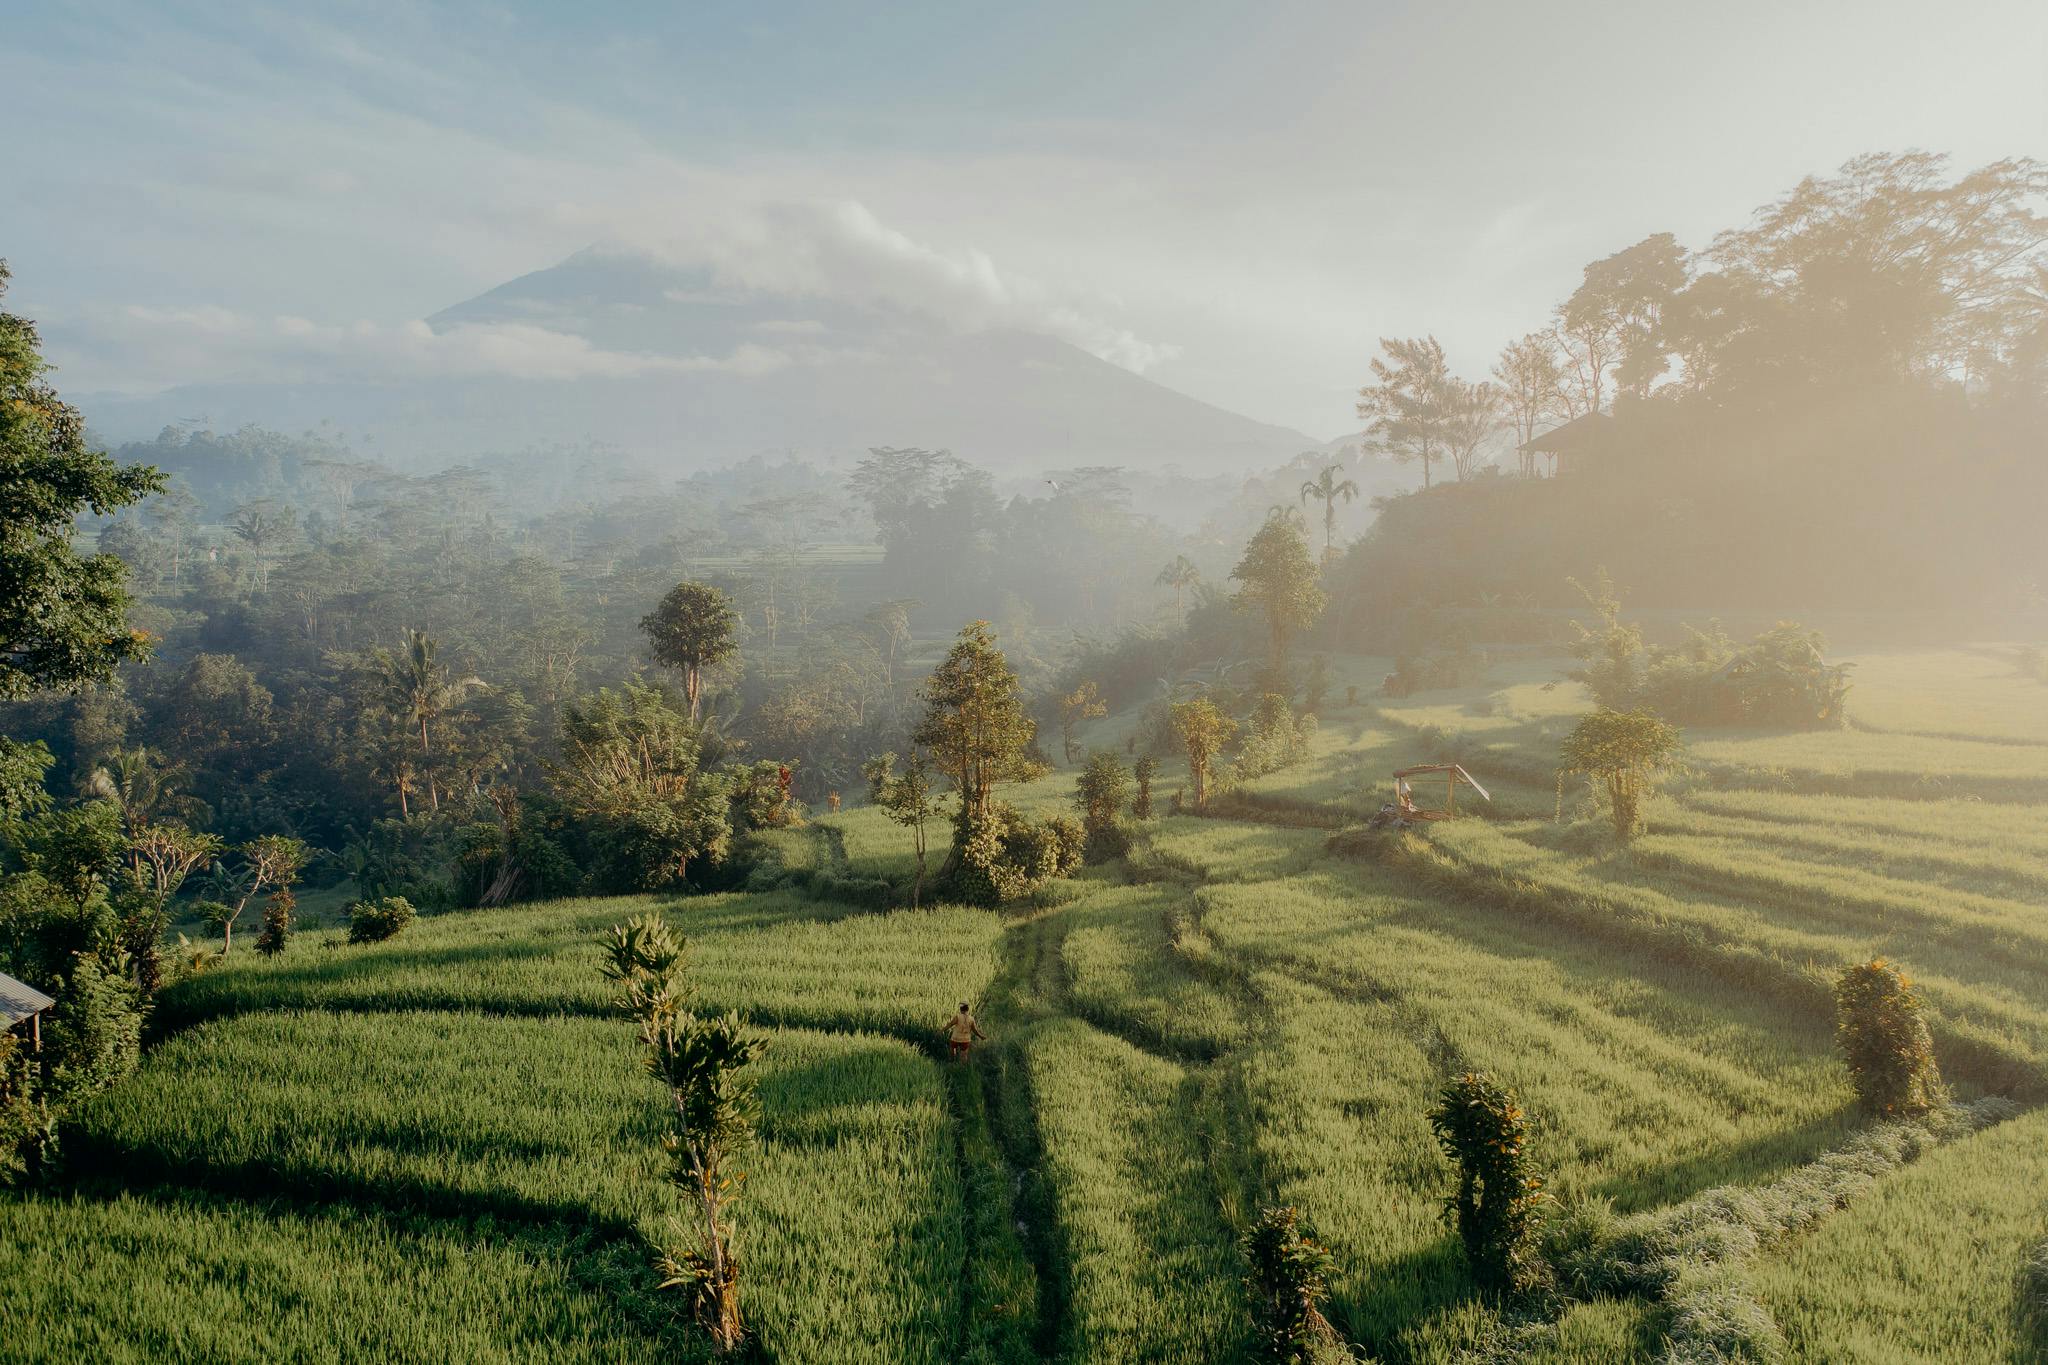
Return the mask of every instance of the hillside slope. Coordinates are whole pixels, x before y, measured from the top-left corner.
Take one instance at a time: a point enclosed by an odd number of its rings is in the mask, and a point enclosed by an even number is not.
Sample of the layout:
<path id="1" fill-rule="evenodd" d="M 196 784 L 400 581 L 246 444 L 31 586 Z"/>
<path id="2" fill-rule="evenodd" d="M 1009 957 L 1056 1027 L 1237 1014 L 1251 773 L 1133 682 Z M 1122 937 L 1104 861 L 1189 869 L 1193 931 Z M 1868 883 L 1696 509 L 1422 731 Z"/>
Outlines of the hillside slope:
<path id="1" fill-rule="evenodd" d="M 826 456 L 883 444 L 943 447 L 990 467 L 1040 469 L 1103 463 L 1217 472 L 1269 466 L 1319 444 L 1302 433 L 1240 416 L 1176 392 L 1054 337 L 1009 329 L 960 331 L 913 311 L 724 287 L 711 278 L 625 252 L 590 249 L 449 308 L 427 320 L 438 338 L 469 334 L 463 372 L 370 378 L 323 374 L 299 383 L 229 383 L 184 387 L 147 398 L 83 400 L 94 428 L 113 438 L 148 436 L 166 424 L 202 413 L 217 430 L 252 423 L 294 432 L 330 419 L 391 459 L 449 458 L 562 443 L 609 445 L 648 462 L 684 467 L 786 448 Z M 541 377 L 547 366 L 492 351 L 522 338 L 558 353 L 560 336 L 583 339 L 595 353 L 560 357 L 577 377 Z M 516 331 L 523 328 L 557 334 L 555 342 Z"/>

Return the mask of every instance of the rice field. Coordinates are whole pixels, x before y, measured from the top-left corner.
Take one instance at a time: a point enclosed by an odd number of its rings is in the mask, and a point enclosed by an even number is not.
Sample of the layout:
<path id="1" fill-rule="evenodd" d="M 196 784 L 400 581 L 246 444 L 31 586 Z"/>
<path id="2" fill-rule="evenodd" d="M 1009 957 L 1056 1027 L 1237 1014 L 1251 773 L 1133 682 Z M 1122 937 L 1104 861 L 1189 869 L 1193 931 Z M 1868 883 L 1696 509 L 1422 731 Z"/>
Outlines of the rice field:
<path id="1" fill-rule="evenodd" d="M 1857 676 L 1860 728 L 1820 735 L 1692 735 L 1697 767 L 1650 806 L 1647 834 L 1619 850 L 1546 781 L 1556 738 L 1585 701 L 1552 662 L 1517 659 L 1472 689 L 1329 709 L 1308 756 L 1216 808 L 1148 822 L 1133 853 L 1015 911 L 867 909 L 784 885 L 702 898 L 573 901 L 425 918 L 388 943 L 353 948 L 318 930 L 274 961 L 244 954 L 166 993 L 143 1068 L 73 1116 L 57 1182 L 0 1199 L 0 1356 L 10 1360 L 447 1358 L 506 1361 L 702 1357 L 702 1344 L 647 1268 L 675 1206 L 657 1171 L 663 1108 L 596 973 L 595 934 L 628 914 L 661 909 L 688 935 L 700 1001 L 747 1012 L 763 1035 L 761 1133 L 739 1218 L 757 1359 L 796 1362 L 1241 1361 L 1252 1344 L 1238 1239 L 1264 1204 L 1296 1204 L 1337 1259 L 1328 1317 L 1358 1358 L 1388 1365 L 1661 1359 L 1693 1309 L 1643 1293 L 1560 1299 L 1532 1317 L 1477 1292 L 1440 1213 L 1452 1179 L 1425 1117 L 1442 1081 L 1468 1067 L 1495 1071 L 1522 1095 L 1535 1162 L 1558 1201 L 1639 1220 L 1803 1181 L 1867 1132 L 1833 1047 L 1828 979 L 1844 963 L 1880 953 L 1901 962 L 1925 995 L 1941 1061 L 1959 1096 L 2048 1097 L 2048 747 L 2033 742 L 2039 697 L 2004 685 L 1994 651 L 1872 657 Z M 2047 1108 L 1918 1151 L 1710 1283 L 1805 1361 L 2019 1361 L 2043 1358 L 2020 1274 L 2048 1236 Z M 1383 800 L 1384 772 L 1448 745 L 1496 792 L 1484 816 L 1372 839 L 1330 836 Z M 773 840 L 791 872 L 903 887 L 911 871 L 908 833 L 858 805 Z M 992 1036 L 968 1064 L 943 1061 L 938 1025 L 966 997 Z M 1011 796 L 1038 812 L 1066 805 L 1074 774 L 1062 769 Z M 1920 782 L 1934 754 L 1970 760 L 1969 783 Z M 1961 681 L 1941 706 L 1912 700 L 1952 671 Z"/>

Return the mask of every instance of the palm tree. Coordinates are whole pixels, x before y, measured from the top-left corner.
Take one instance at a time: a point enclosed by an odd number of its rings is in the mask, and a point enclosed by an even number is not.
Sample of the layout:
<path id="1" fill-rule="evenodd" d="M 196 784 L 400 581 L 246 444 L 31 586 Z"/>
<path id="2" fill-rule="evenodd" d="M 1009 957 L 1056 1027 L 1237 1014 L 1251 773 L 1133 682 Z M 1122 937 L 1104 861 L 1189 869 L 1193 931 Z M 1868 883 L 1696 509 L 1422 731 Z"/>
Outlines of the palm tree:
<path id="1" fill-rule="evenodd" d="M 432 808 L 438 812 L 438 788 L 431 761 L 430 725 L 473 688 L 483 685 L 476 677 L 452 683 L 437 658 L 437 644 L 422 630 L 407 628 L 405 649 L 396 656 L 380 649 L 373 655 L 387 703 L 393 713 L 406 721 L 408 730 L 416 729 Z M 396 776 L 404 811 L 406 790 L 410 785 L 405 776 Z"/>
<path id="2" fill-rule="evenodd" d="M 1332 464 L 1323 469 L 1315 480 L 1306 482 L 1301 487 L 1301 500 L 1304 504 L 1312 498 L 1322 501 L 1325 525 L 1325 547 L 1323 558 L 1326 565 L 1332 560 L 1333 552 L 1335 511 L 1339 498 L 1348 503 L 1360 495 L 1360 487 L 1351 478 L 1337 479 L 1343 466 Z"/>
<path id="3" fill-rule="evenodd" d="M 1201 575 L 1196 565 L 1186 555 L 1179 555 L 1164 567 L 1155 580 L 1157 585 L 1171 588 L 1174 592 L 1176 615 L 1181 611 L 1183 592 L 1201 582 Z"/>
<path id="4" fill-rule="evenodd" d="M 169 775 L 162 771 L 153 753 L 145 747 L 115 750 L 101 765 L 94 768 L 87 779 L 90 795 L 115 802 L 120 808 L 124 828 L 133 836 L 174 793 Z"/>
<path id="5" fill-rule="evenodd" d="M 290 539 L 296 530 L 296 512 L 290 508 L 280 508 L 261 500 L 236 508 L 230 525 L 235 535 L 249 548 L 257 569 L 259 590 L 266 590 L 272 553 Z"/>

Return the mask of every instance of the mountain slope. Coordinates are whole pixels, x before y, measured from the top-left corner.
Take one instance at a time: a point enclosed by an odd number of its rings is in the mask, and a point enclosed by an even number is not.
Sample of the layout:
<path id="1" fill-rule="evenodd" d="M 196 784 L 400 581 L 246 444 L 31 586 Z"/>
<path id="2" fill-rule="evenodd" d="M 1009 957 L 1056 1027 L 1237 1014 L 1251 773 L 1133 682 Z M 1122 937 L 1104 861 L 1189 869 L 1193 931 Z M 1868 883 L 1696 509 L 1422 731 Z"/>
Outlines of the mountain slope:
<path id="1" fill-rule="evenodd" d="M 882 444 L 945 447 L 985 465 L 1022 469 L 1110 463 L 1210 472 L 1270 466 L 1318 443 L 1298 432 L 1233 414 L 1166 388 L 1053 337 L 1009 329 L 959 331 L 909 309 L 721 288 L 710 278 L 633 255 L 593 249 L 484 293 L 429 318 L 437 342 L 460 342 L 471 361 L 502 344 L 580 338 L 588 347 L 568 358 L 577 377 L 524 377 L 471 371 L 186 387 L 147 399 L 92 403 L 87 416 L 108 436 L 149 434 L 166 422 L 202 413 L 216 429 L 254 422 L 292 432 L 329 419 L 387 458 L 439 459 L 556 444 L 601 443 L 663 466 L 687 467 L 781 448 L 828 456 Z M 514 364 L 531 376 L 545 368 Z"/>

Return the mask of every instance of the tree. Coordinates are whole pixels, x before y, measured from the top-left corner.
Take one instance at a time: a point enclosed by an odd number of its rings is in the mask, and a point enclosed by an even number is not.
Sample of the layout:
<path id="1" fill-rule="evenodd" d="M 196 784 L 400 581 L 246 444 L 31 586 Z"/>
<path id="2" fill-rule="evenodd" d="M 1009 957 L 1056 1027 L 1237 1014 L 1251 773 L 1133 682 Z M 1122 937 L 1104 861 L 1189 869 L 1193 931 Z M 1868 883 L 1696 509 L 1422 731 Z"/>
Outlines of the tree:
<path id="1" fill-rule="evenodd" d="M 702 771 L 699 731 L 665 688 L 628 680 L 619 690 L 603 689 L 593 696 L 564 706 L 560 719 L 561 758 L 549 768 L 554 788 L 569 812 L 591 829 L 598 879 L 617 891 L 657 890 L 685 883 L 694 862 L 723 860 L 732 836 L 726 784 L 715 774 Z"/>
<path id="2" fill-rule="evenodd" d="M 72 547 L 73 524 L 81 513 L 105 514 L 135 503 L 165 486 L 159 471 L 144 465 L 121 466 L 85 445 L 83 420 L 44 379 L 47 368 L 33 322 L 0 310 L 0 699 L 20 699 L 42 690 L 72 690 L 110 678 L 119 662 L 146 656 L 149 639 L 126 624 L 128 569 L 112 554 L 79 555 Z M 0 299 L 4 299 L 9 272 L 0 260 Z"/>
<path id="3" fill-rule="evenodd" d="M 178 824 L 131 824 L 127 849 L 130 866 L 130 885 L 122 898 L 121 940 L 134 965 L 137 981 L 145 996 L 154 994 L 161 983 L 160 943 L 169 921 L 167 906 L 191 873 L 205 869 L 223 851 L 223 840 L 210 833 L 196 833 Z"/>
<path id="4" fill-rule="evenodd" d="M 1640 829 L 1640 803 L 1652 788 L 1657 772 L 1672 764 L 1682 745 L 1678 730 L 1647 710 L 1618 711 L 1603 707 L 1585 716 L 1562 744 L 1560 774 L 1587 776 L 1604 790 L 1617 836 L 1627 841 Z"/>
<path id="5" fill-rule="evenodd" d="M 933 769 L 923 751 L 913 748 L 901 772 L 895 770 L 896 754 L 886 753 L 870 760 L 862 770 L 869 783 L 871 800 L 886 811 L 891 820 L 912 830 L 915 854 L 915 876 L 911 897 L 911 908 L 919 908 L 927 867 L 927 825 L 940 812 L 940 802 L 932 781 Z"/>
<path id="6" fill-rule="evenodd" d="M 1537 425 L 1557 412 L 1562 375 L 1554 333 L 1530 333 L 1505 347 L 1492 371 L 1501 400 L 1501 405 L 1514 436 L 1523 477 L 1535 477 L 1537 453 L 1521 449 L 1534 439 Z"/>
<path id="7" fill-rule="evenodd" d="M 1712 285 L 1712 299 L 1686 308 L 1693 331 L 1678 348 L 1713 376 L 1796 383 L 1915 376 L 1967 381 L 2000 370 L 2044 318 L 2041 295 L 2048 225 L 2041 203 L 2048 194 L 2048 165 L 2025 158 L 1994 162 L 1951 179 L 1946 158 L 1933 153 L 1859 155 L 1832 176 L 1808 177 L 1781 199 L 1760 209 L 1749 226 L 1720 234 L 1701 260 L 1707 270 L 1685 294 Z"/>
<path id="8" fill-rule="evenodd" d="M 1836 981 L 1837 1043 L 1843 1053 L 1860 1100 L 1868 1112 L 1887 1118 L 1922 1114 L 1944 1102 L 1946 1096 L 1918 996 L 1902 972 L 1882 958 L 1844 968 Z"/>
<path id="9" fill-rule="evenodd" d="M 1133 818 L 1141 821 L 1152 819 L 1152 785 L 1158 770 L 1158 759 L 1148 754 L 1138 758 L 1133 766 L 1132 773 L 1136 788 L 1131 810 Z"/>
<path id="10" fill-rule="evenodd" d="M 1077 780 L 1075 806 L 1083 813 L 1084 853 L 1089 862 L 1102 862 L 1121 856 L 1129 850 L 1129 837 L 1119 825 L 1119 817 L 1130 790 L 1131 774 L 1113 752 L 1098 750 L 1090 755 L 1089 761 Z"/>
<path id="11" fill-rule="evenodd" d="M 686 942 L 655 915 L 616 925 L 603 941 L 602 973 L 619 988 L 618 1005 L 637 1022 L 645 1068 L 669 1090 L 675 1125 L 663 1140 L 671 1182 L 686 1194 L 695 1215 L 685 1247 L 664 1249 L 658 1262 L 664 1275 L 661 1287 L 685 1289 L 693 1316 L 722 1355 L 737 1351 L 745 1337 L 731 1216 L 746 1176 L 735 1165 L 752 1141 L 757 1109 L 750 1064 L 764 1050 L 766 1041 L 751 1036 L 739 1015 L 701 1016 L 690 1007 Z"/>
<path id="12" fill-rule="evenodd" d="M 1174 704 L 1170 713 L 1172 727 L 1187 755 L 1193 791 L 1193 802 L 1198 808 L 1206 802 L 1211 765 L 1236 732 L 1236 725 L 1205 696 Z"/>
<path id="13" fill-rule="evenodd" d="M 1586 267 L 1581 285 L 1558 311 L 1559 332 L 1568 341 L 1575 382 L 1586 411 L 1602 411 L 1610 369 L 1617 390 L 1642 398 L 1666 367 L 1663 315 L 1688 281 L 1687 255 L 1670 233 L 1659 233 Z"/>
<path id="14" fill-rule="evenodd" d="M 48 747 L 40 741 L 24 742 L 0 734 L 0 832 L 20 820 L 48 809 L 51 801 L 44 786 L 45 775 L 55 760 Z"/>
<path id="15" fill-rule="evenodd" d="M 139 746 L 131 749 L 116 749 L 101 765 L 94 767 L 87 780 L 87 789 L 93 796 L 114 801 L 121 809 L 124 824 L 132 834 L 156 814 L 172 795 L 172 785 L 151 751 Z"/>
<path id="16" fill-rule="evenodd" d="M 1480 447 L 1500 428 L 1501 395 L 1490 383 L 1482 382 L 1474 384 L 1452 377 L 1447 379 L 1443 403 L 1442 438 L 1446 454 L 1451 459 L 1458 482 L 1464 482 L 1473 475 Z"/>
<path id="17" fill-rule="evenodd" d="M 1444 1086 L 1428 1121 L 1443 1151 L 1458 1167 L 1457 1191 L 1446 1201 L 1446 1219 L 1457 1229 L 1475 1276 L 1486 1286 L 1513 1291 L 1527 1286 L 1537 1269 L 1532 1244 L 1537 1214 L 1546 1199 L 1541 1180 L 1530 1171 L 1526 1153 L 1526 1117 L 1515 1095 L 1485 1073 L 1466 1072 Z"/>
<path id="18" fill-rule="evenodd" d="M 278 549 L 290 542 L 297 532 L 297 513 L 290 507 L 281 508 L 266 499 L 237 507 L 230 521 L 230 530 L 248 547 L 257 569 L 258 591 L 267 590 L 273 558 Z"/>
<path id="19" fill-rule="evenodd" d="M 735 633 L 738 622 L 729 598 L 719 589 L 703 583 L 682 581 L 668 592 L 654 611 L 641 618 L 640 628 L 649 638 L 651 655 L 659 664 L 681 671 L 692 726 L 700 723 L 703 670 L 731 655 L 736 648 Z"/>
<path id="20" fill-rule="evenodd" d="M 1064 761 L 1070 764 L 1074 762 L 1077 750 L 1076 731 L 1081 722 L 1106 716 L 1108 707 L 1094 681 L 1082 681 L 1070 692 L 1060 696 L 1057 703 Z"/>
<path id="21" fill-rule="evenodd" d="M 242 867 L 237 878 L 238 897 L 221 920 L 223 956 L 231 950 L 233 931 L 246 906 L 266 889 L 288 890 L 310 858 L 310 851 L 303 841 L 289 836 L 269 835 L 252 840 L 241 846 Z"/>
<path id="22" fill-rule="evenodd" d="M 922 604 L 914 599 L 893 599 L 871 608 L 862 619 L 873 633 L 883 661 L 888 687 L 893 690 L 896 678 L 896 667 L 900 651 L 914 641 L 910 620 L 911 612 Z"/>
<path id="23" fill-rule="evenodd" d="M 438 644 L 421 629 L 407 629 L 404 649 L 395 656 L 380 648 L 371 655 L 382 685 L 386 707 L 419 737 L 420 755 L 418 770 L 426 776 L 432 808 L 438 812 L 440 791 L 434 764 L 431 728 L 468 690 L 484 685 L 478 677 L 453 682 L 438 659 Z"/>
<path id="24" fill-rule="evenodd" d="M 1255 1333 L 1254 1357 L 1264 1365 L 1309 1365 L 1339 1347 L 1340 1339 L 1320 1310 L 1337 1267 L 1334 1257 L 1292 1206 L 1267 1207 L 1240 1242 L 1247 1263 L 1246 1288 L 1252 1300 Z"/>
<path id="25" fill-rule="evenodd" d="M 1332 464 L 1323 468 L 1315 480 L 1303 483 L 1299 494 L 1304 505 L 1313 497 L 1322 503 L 1325 526 L 1325 544 L 1323 560 L 1326 565 L 1334 556 L 1334 526 L 1337 502 L 1340 498 L 1347 504 L 1360 495 L 1360 489 L 1356 482 L 1348 478 L 1338 479 L 1343 466 Z"/>
<path id="26" fill-rule="evenodd" d="M 1325 604 L 1325 596 L 1318 582 L 1318 572 L 1297 519 L 1283 510 L 1270 515 L 1249 542 L 1241 560 L 1229 576 L 1243 585 L 1231 600 L 1239 611 L 1258 611 L 1266 620 L 1270 643 L 1270 665 L 1276 676 L 1284 670 L 1287 647 L 1294 636 L 1317 620 Z"/>
<path id="27" fill-rule="evenodd" d="M 965 626 L 952 648 L 920 689 L 925 711 L 912 738 L 930 751 L 960 792 L 963 816 L 984 817 L 990 813 L 992 791 L 996 781 L 1024 776 L 1029 766 L 1027 753 L 1036 729 L 1024 707 L 1017 681 L 985 620 Z"/>
<path id="28" fill-rule="evenodd" d="M 1358 416 L 1370 423 L 1368 428 L 1400 462 L 1422 461 L 1426 489 L 1430 486 L 1433 462 L 1444 454 L 1445 388 L 1450 375 L 1442 347 L 1432 336 L 1419 339 L 1381 338 L 1385 358 L 1376 357 L 1369 363 L 1376 382 L 1359 390 Z"/>
<path id="29" fill-rule="evenodd" d="M 1175 612 L 1180 614 L 1184 592 L 1201 583 L 1201 575 L 1197 566 L 1185 554 L 1177 556 L 1163 568 L 1155 579 L 1156 585 L 1169 588 L 1173 591 Z"/>
<path id="30" fill-rule="evenodd" d="M 262 929 L 256 943 L 257 950 L 267 956 L 275 956 L 283 952 L 296 926 L 295 917 L 296 899 L 290 887 L 282 885 L 273 891 L 266 904 Z"/>

